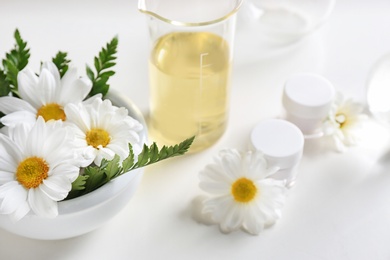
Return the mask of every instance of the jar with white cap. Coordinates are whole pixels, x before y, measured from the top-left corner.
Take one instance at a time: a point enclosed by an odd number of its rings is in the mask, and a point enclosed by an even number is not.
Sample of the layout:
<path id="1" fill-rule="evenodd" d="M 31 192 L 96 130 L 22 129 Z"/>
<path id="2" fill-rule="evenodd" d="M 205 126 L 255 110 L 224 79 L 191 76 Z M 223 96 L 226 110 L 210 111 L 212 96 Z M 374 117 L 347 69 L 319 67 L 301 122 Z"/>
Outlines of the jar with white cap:
<path id="1" fill-rule="evenodd" d="M 290 187 L 294 186 L 297 175 L 297 169 L 303 153 L 304 141 L 304 137 L 300 129 L 295 125 L 285 120 L 279 119 L 266 119 L 257 124 L 252 130 L 250 139 L 252 147 L 253 148 L 262 152 L 270 167 L 279 167 L 279 170 L 271 177 L 277 179 L 286 181 L 286 186 Z"/>
<path id="2" fill-rule="evenodd" d="M 305 136 L 315 136 L 321 133 L 321 124 L 328 114 L 335 96 L 335 91 L 331 82 L 322 76 L 315 74 L 303 73 L 301 74 L 296 74 L 290 77 L 285 83 L 283 95 L 283 105 L 286 111 L 286 119 L 299 127 Z"/>

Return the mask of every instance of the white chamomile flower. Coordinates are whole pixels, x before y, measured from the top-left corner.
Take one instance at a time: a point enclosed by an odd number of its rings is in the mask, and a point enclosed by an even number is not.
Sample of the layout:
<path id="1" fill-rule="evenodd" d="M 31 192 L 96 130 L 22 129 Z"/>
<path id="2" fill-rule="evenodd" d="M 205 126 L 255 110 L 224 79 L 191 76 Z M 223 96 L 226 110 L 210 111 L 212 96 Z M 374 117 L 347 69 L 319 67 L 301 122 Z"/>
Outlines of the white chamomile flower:
<path id="1" fill-rule="evenodd" d="M 241 228 L 252 234 L 258 235 L 265 226 L 273 225 L 281 215 L 281 209 L 284 205 L 286 189 L 284 181 L 267 178 L 276 172 L 279 168 L 267 168 L 267 162 L 261 152 L 251 152 L 241 153 L 234 149 L 221 151 L 214 164 L 207 165 L 200 173 L 200 187 L 205 191 L 214 195 L 204 201 L 202 213 L 205 215 L 209 214 L 213 221 L 219 224 L 221 230 L 226 233 Z"/>
<path id="2" fill-rule="evenodd" d="M 345 99 L 341 93 L 338 93 L 329 113 L 329 114 L 323 125 L 324 134 L 332 137 L 337 150 L 341 152 L 345 150 L 347 146 L 356 145 L 359 139 L 361 129 L 363 124 L 367 119 L 367 115 L 363 114 L 364 107 L 362 104 L 355 102 L 351 99 Z"/>
<path id="3" fill-rule="evenodd" d="M 0 97 L 0 111 L 7 115 L 0 120 L 4 125 L 11 126 L 17 123 L 23 122 L 33 124 L 40 115 L 47 121 L 52 120 L 60 120 L 64 121 L 66 117 L 64 110 L 65 105 L 69 103 L 78 103 L 85 99 L 92 87 L 92 82 L 84 78 L 80 78 L 77 74 L 77 69 L 71 66 L 61 79 L 56 65 L 52 62 L 45 62 L 42 66 L 39 77 L 28 67 L 19 72 L 17 77 L 19 94 L 21 98 L 12 97 L 10 96 Z"/>
<path id="4" fill-rule="evenodd" d="M 72 132 L 68 129 L 64 127 L 61 121 L 56 121 L 45 123 L 41 116 L 39 117 L 34 125 L 26 124 L 19 124 L 9 128 L 9 136 L 0 133 L 0 214 L 10 215 L 11 219 L 16 221 L 22 218 L 31 211 L 37 215 L 45 217 L 56 217 L 58 214 L 57 202 L 63 200 L 68 194 L 72 186 L 72 182 L 76 179 L 79 174 L 79 168 L 74 160 L 74 151 L 71 146 L 72 140 Z"/>
<path id="5" fill-rule="evenodd" d="M 81 165 L 86 166 L 93 162 L 97 165 L 100 165 L 102 159 L 112 160 L 117 153 L 122 161 L 128 156 L 129 152 L 128 144 L 131 143 L 135 154 L 140 153 L 143 144 L 139 134 L 143 127 L 140 123 L 128 115 L 127 109 L 113 106 L 110 100 L 106 100 L 96 97 L 87 102 L 77 104 L 70 104 L 65 107 L 65 111 L 68 118 L 68 122 L 74 131 L 76 140 L 76 145 L 81 156 L 85 160 Z"/>

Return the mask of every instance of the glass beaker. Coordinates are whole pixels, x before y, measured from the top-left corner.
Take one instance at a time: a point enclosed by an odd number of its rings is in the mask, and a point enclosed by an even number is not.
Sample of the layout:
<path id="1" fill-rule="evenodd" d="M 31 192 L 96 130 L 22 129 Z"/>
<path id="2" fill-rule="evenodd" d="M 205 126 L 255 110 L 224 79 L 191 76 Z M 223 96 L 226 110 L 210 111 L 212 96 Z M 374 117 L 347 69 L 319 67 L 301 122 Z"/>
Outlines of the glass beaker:
<path id="1" fill-rule="evenodd" d="M 149 61 L 150 101 L 149 129 L 152 139 L 162 145 L 172 145 L 192 136 L 197 136 L 191 148 L 192 152 L 204 149 L 217 141 L 223 134 L 227 124 L 229 105 L 229 93 L 232 63 L 236 13 L 244 0 L 139 0 L 138 7 L 141 12 L 147 14 L 151 45 Z"/>

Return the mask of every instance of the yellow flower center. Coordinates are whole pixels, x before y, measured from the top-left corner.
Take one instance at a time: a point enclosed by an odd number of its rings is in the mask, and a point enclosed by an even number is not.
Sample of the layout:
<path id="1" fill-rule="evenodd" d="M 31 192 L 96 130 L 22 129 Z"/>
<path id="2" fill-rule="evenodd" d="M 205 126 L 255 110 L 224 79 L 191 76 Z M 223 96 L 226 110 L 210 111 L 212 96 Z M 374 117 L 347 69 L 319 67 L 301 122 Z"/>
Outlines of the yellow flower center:
<path id="1" fill-rule="evenodd" d="M 39 109 L 37 113 L 37 117 L 40 116 L 42 116 L 46 122 L 52 119 L 56 120 L 60 120 L 65 121 L 66 117 L 65 113 L 62 107 L 59 105 L 55 103 L 50 103 L 43 106 Z"/>
<path id="2" fill-rule="evenodd" d="M 257 188 L 256 187 L 252 181 L 246 178 L 240 178 L 233 183 L 231 188 L 231 192 L 234 198 L 237 202 L 246 203 L 251 201 L 255 196 L 257 192 Z"/>
<path id="3" fill-rule="evenodd" d="M 345 114 L 341 113 L 338 114 L 337 113 L 335 119 L 338 124 L 339 124 L 339 128 L 343 128 L 344 125 L 345 127 L 347 120 L 347 116 L 346 118 Z"/>
<path id="4" fill-rule="evenodd" d="M 110 137 L 108 132 L 102 129 L 98 128 L 93 128 L 87 132 L 86 137 L 87 144 L 93 146 L 94 148 L 98 148 L 101 144 L 102 147 L 106 147 L 109 143 L 110 141 Z"/>
<path id="5" fill-rule="evenodd" d="M 17 181 L 27 189 L 36 188 L 48 177 L 49 166 L 47 164 L 44 159 L 37 157 L 29 157 L 20 163 L 17 168 L 16 173 L 16 177 Z"/>

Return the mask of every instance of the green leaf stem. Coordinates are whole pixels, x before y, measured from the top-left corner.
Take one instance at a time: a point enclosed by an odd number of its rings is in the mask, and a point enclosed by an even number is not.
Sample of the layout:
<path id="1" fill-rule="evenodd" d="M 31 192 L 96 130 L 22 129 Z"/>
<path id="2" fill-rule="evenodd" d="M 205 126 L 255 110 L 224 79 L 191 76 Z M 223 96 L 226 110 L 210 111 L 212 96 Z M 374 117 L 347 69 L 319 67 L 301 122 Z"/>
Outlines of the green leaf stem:
<path id="1" fill-rule="evenodd" d="M 163 146 L 160 151 L 155 142 L 149 147 L 145 144 L 142 151 L 138 156 L 138 160 L 135 162 L 133 150 L 131 144 L 129 144 L 129 148 L 130 152 L 127 158 L 121 164 L 119 163 L 120 159 L 118 155 L 115 155 L 114 159 L 110 161 L 103 159 L 100 166 L 94 165 L 89 166 L 84 169 L 84 173 L 78 176 L 78 178 L 73 182 L 71 191 L 66 199 L 71 199 L 88 193 L 97 189 L 112 180 L 122 175 L 127 172 L 150 165 L 163 160 L 185 154 L 190 147 L 195 137 L 193 137 L 183 141 L 179 144 L 172 146 Z"/>

